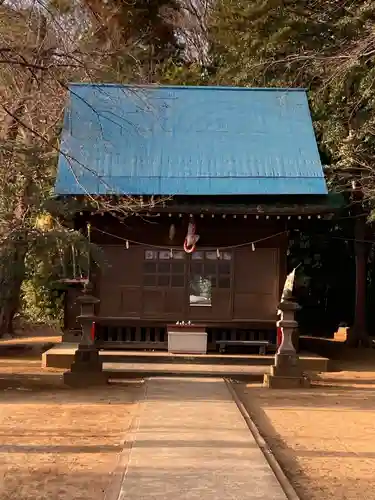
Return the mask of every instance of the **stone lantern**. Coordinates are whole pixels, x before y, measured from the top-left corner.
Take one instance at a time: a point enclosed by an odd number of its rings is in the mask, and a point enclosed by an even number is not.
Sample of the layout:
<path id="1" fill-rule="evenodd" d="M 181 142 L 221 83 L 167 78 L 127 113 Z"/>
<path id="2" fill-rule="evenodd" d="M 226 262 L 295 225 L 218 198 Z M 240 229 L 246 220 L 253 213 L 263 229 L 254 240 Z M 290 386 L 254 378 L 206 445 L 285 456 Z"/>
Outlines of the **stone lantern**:
<path id="1" fill-rule="evenodd" d="M 278 310 L 280 318 L 277 322 L 277 326 L 281 329 L 282 335 L 282 339 L 275 356 L 275 361 L 271 368 L 270 374 L 265 374 L 263 386 L 271 388 L 291 388 L 306 387 L 310 386 L 308 378 L 303 373 L 300 366 L 299 358 L 293 343 L 293 335 L 298 326 L 295 316 L 296 311 L 301 308 L 295 301 L 292 295 L 292 291 L 294 282 L 295 269 L 287 278 L 280 304 L 279 303 Z"/>
<path id="2" fill-rule="evenodd" d="M 81 325 L 82 329 L 82 333 L 78 348 L 75 353 L 73 362 L 69 371 L 64 373 L 63 380 L 68 385 L 78 387 L 85 387 L 91 385 L 99 385 L 108 383 L 108 377 L 103 371 L 98 349 L 95 344 L 95 339 L 92 338 L 92 331 L 95 320 L 95 306 L 101 301 L 92 295 L 92 283 L 86 282 L 82 296 L 78 298 L 81 308 L 81 314 L 77 318 Z"/>

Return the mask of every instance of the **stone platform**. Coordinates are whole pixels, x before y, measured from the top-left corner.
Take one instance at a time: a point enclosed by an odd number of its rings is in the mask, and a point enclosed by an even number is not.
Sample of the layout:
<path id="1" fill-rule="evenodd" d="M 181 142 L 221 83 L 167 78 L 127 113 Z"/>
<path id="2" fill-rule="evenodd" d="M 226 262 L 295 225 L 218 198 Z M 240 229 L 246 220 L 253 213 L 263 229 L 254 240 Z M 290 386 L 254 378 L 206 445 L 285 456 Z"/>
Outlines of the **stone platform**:
<path id="1" fill-rule="evenodd" d="M 262 380 L 264 374 L 269 373 L 270 367 L 274 362 L 274 356 L 216 354 L 196 355 L 182 355 L 158 352 L 130 351 L 110 351 L 102 350 L 100 356 L 104 370 L 111 372 L 111 378 L 120 378 L 125 375 L 130 376 L 181 376 L 226 377 L 240 379 Z M 56 345 L 44 353 L 42 357 L 42 367 L 48 367 L 69 369 L 74 357 L 74 353 L 77 348 L 77 344 L 68 344 L 62 343 Z M 328 359 L 317 356 L 301 353 L 300 360 L 302 370 L 308 372 L 323 372 L 328 371 Z"/>

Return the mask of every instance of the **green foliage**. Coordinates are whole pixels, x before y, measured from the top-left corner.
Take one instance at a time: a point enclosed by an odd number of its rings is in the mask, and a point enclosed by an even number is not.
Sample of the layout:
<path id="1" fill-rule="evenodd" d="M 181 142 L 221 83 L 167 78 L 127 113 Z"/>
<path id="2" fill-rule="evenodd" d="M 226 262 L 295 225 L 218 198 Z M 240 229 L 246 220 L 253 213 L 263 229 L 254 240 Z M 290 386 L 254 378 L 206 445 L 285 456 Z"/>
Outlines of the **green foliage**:
<path id="1" fill-rule="evenodd" d="M 50 276 L 42 273 L 39 278 L 32 279 L 23 281 L 21 291 L 21 306 L 22 316 L 29 322 L 33 324 L 47 324 L 63 327 L 63 293 L 54 289 Z"/>
<path id="2" fill-rule="evenodd" d="M 28 321 L 35 323 L 47 323 L 62 326 L 63 314 L 63 299 L 67 286 L 63 280 L 74 278 L 86 278 L 88 271 L 89 245 L 86 239 L 81 233 L 63 228 L 58 230 L 54 229 L 29 235 L 34 238 L 25 261 L 26 268 L 25 279 L 22 286 L 22 313 Z M 92 244 L 89 254 L 97 261 L 101 261 L 97 251 Z"/>

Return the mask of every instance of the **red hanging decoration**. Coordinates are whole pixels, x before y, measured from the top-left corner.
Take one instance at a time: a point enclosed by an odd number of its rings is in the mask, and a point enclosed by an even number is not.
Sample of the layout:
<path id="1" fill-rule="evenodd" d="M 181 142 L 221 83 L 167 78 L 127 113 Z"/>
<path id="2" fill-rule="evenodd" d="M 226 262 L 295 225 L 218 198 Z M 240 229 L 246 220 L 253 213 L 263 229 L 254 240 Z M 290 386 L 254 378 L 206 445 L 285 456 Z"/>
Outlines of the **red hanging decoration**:
<path id="1" fill-rule="evenodd" d="M 194 223 L 190 222 L 188 226 L 188 229 L 186 237 L 184 241 L 184 243 L 183 247 L 185 252 L 189 254 L 193 253 L 194 252 L 196 248 L 196 244 L 199 239 L 199 235 L 196 235 L 195 232 L 196 228 Z"/>

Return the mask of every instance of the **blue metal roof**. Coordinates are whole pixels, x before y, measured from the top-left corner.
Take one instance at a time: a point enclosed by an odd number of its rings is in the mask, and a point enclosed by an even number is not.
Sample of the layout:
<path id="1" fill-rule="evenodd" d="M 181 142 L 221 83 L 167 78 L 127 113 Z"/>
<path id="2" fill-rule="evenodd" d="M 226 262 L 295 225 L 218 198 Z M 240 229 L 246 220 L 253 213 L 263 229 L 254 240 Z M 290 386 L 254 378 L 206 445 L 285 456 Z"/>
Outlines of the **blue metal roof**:
<path id="1" fill-rule="evenodd" d="M 69 102 L 66 109 L 55 190 L 56 194 L 210 195 L 268 195 L 327 194 L 327 189 L 317 147 L 305 90 L 294 89 L 265 89 L 218 87 L 139 87 L 116 85 L 74 84 L 70 86 Z"/>

